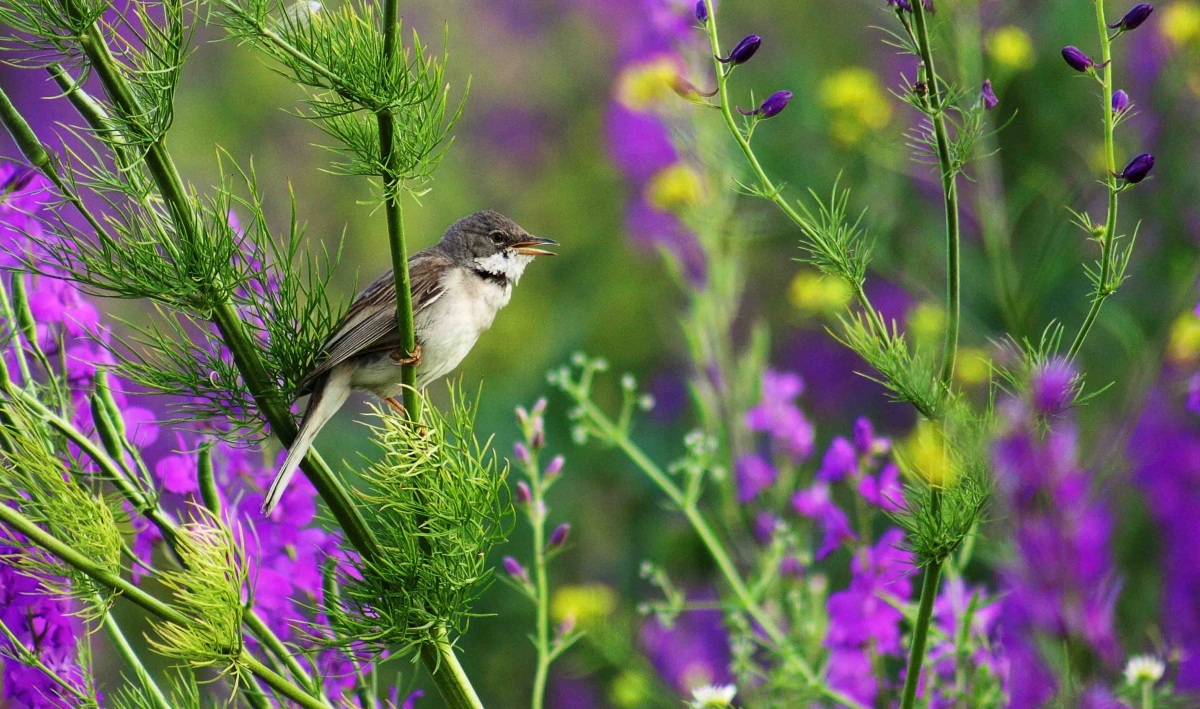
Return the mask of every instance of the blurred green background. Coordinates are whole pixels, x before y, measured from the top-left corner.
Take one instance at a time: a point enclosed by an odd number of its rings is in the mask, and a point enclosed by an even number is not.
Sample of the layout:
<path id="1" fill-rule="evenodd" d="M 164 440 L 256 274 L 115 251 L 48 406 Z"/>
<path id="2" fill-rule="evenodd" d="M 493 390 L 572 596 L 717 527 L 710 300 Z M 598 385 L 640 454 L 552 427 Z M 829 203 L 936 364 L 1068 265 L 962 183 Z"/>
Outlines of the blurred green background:
<path id="1" fill-rule="evenodd" d="M 451 91 L 472 85 L 454 143 L 427 194 L 406 210 L 411 250 L 433 244 L 451 221 L 478 208 L 501 210 L 533 233 L 560 241 L 559 256 L 534 263 L 499 318 L 458 371 L 469 386 L 484 382 L 479 428 L 505 453 L 517 434 L 512 408 L 549 393 L 544 373 L 583 349 L 655 385 L 661 408 L 639 431 L 639 439 L 663 461 L 675 457 L 681 436 L 696 421 L 686 402 L 687 355 L 677 320 L 684 300 L 653 248 L 630 238 L 626 209 L 633 188 L 609 156 L 614 140 L 606 122 L 619 72 L 660 13 L 688 16 L 691 4 L 632 0 L 598 2 L 447 1 L 402 3 L 401 16 L 432 42 L 449 26 Z M 1055 319 L 1072 332 L 1086 311 L 1089 286 L 1081 265 L 1098 251 L 1070 222 L 1068 207 L 1100 213 L 1099 163 L 1102 134 L 1093 84 L 1066 69 L 1058 55 L 1062 45 L 1086 42 L 1096 32 L 1090 1 L 985 3 L 978 36 L 939 34 L 945 72 L 954 77 L 991 76 L 1000 97 L 997 155 L 987 166 L 1005 199 L 967 183 L 963 345 L 986 351 L 1002 334 L 1034 338 Z M 811 187 L 825 194 L 839 174 L 877 243 L 872 280 L 883 278 L 907 293 L 909 328 L 937 332 L 943 273 L 942 214 L 932 169 L 911 163 L 904 136 L 916 120 L 912 110 L 889 93 L 914 66 L 885 44 L 883 2 L 756 1 L 720 3 L 725 44 L 750 31 L 764 36 L 763 49 L 734 81 L 740 102 L 786 87 L 796 95 L 788 110 L 755 133 L 755 145 L 769 172 L 796 193 Z M 1136 496 L 1119 491 L 1125 470 L 1118 443 L 1135 421 L 1150 387 L 1168 372 L 1194 370 L 1200 336 L 1184 317 L 1195 304 L 1200 226 L 1200 3 L 1168 0 L 1145 30 L 1122 41 L 1117 83 L 1134 97 L 1138 112 L 1118 133 L 1118 164 L 1145 150 L 1159 157 L 1153 181 L 1122 198 L 1122 225 L 1141 224 L 1129 281 L 1108 303 L 1082 357 L 1092 386 L 1116 385 L 1082 413 L 1086 463 L 1108 478 L 1120 515 L 1118 556 L 1129 586 L 1145 589 L 1120 607 L 1121 626 L 1137 634 L 1156 617 L 1151 528 Z M 310 240 L 333 250 L 344 232 L 345 250 L 332 291 L 345 302 L 388 267 L 385 227 L 365 180 L 329 175 L 320 132 L 292 114 L 301 95 L 248 48 L 223 40 L 219 29 L 201 27 L 180 89 L 170 145 L 187 179 L 203 192 L 216 181 L 216 145 L 255 169 L 276 223 L 286 223 L 290 180 Z M 550 396 L 549 452 L 567 454 L 565 478 L 552 494 L 552 521 L 572 521 L 571 546 L 552 568 L 556 584 L 604 583 L 620 602 L 613 628 L 634 628 L 636 604 L 649 591 L 637 573 L 643 558 L 664 561 L 686 582 L 705 579 L 708 561 L 676 517 L 664 512 L 654 491 L 627 463 L 603 450 L 572 446 L 562 398 Z M 827 359 L 802 401 L 817 427 L 818 449 L 861 413 L 883 421 L 886 435 L 904 436 L 909 420 L 873 386 L 863 386 L 853 372 L 862 366 L 823 331 L 827 321 L 796 283 L 797 234 L 768 205 L 745 199 L 736 206 L 749 251 L 744 320 L 763 318 L 772 326 L 773 363 L 802 370 L 818 355 Z M 491 706 L 522 706 L 532 671 L 531 608 L 499 583 L 484 598 L 464 644 L 463 663 Z M 593 672 L 600 703 L 610 705 L 622 697 L 618 671 L 592 651 L 564 660 L 555 678 Z M 364 430 L 347 411 L 321 435 L 326 458 L 353 460 L 368 447 Z M 980 234 L 980 215 L 990 209 L 1007 244 L 1002 255 L 1017 278 L 1006 305 Z M 57 115 L 40 97 L 54 93 L 35 73 L 5 68 L 0 76 L 23 108 L 50 119 Z M 972 14 L 965 0 L 941 0 L 938 20 Z M 528 533 L 519 523 L 505 552 L 524 556 Z M 135 304 L 109 302 L 115 312 L 129 316 Z M 730 156 L 728 172 L 742 175 L 741 160 Z M 978 67 L 970 43 L 986 48 Z"/>

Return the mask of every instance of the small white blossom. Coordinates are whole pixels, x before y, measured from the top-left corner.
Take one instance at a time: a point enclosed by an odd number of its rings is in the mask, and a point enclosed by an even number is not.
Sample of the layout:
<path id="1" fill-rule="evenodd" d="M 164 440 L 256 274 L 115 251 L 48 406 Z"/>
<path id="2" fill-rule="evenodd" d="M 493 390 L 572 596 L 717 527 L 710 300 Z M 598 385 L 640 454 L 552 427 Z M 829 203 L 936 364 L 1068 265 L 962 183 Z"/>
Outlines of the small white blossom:
<path id="1" fill-rule="evenodd" d="M 1145 683 L 1153 684 L 1163 677 L 1165 666 L 1160 660 L 1153 656 L 1147 655 L 1138 655 L 1130 657 L 1124 670 L 1124 675 L 1127 683 L 1132 686 L 1139 686 Z"/>
<path id="2" fill-rule="evenodd" d="M 688 705 L 693 709 L 719 709 L 732 706 L 732 701 L 737 691 L 736 685 L 729 684 L 720 686 L 712 685 L 704 685 L 693 689 L 692 700 Z"/>

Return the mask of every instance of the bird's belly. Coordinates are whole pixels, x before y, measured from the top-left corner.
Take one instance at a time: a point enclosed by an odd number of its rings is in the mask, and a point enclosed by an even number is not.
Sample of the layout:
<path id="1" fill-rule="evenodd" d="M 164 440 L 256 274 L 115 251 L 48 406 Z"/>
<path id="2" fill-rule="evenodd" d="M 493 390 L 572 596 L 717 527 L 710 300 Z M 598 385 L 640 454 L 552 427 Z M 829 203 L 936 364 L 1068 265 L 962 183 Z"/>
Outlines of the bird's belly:
<path id="1" fill-rule="evenodd" d="M 417 371 L 418 387 L 422 387 L 454 370 L 469 353 L 482 333 L 491 326 L 497 311 L 508 299 L 489 297 L 493 294 L 463 289 L 456 289 L 444 295 L 422 312 L 415 323 L 416 330 L 422 349 L 422 362 Z"/>

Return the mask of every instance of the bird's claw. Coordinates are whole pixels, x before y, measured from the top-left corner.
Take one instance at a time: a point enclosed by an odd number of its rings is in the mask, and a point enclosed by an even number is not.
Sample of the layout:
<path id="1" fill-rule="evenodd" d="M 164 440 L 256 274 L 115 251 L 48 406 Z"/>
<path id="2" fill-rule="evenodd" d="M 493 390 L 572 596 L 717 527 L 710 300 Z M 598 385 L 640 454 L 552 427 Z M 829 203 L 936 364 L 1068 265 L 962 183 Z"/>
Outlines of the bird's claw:
<path id="1" fill-rule="evenodd" d="M 416 343 L 414 349 L 410 354 L 406 354 L 401 350 L 398 349 L 391 352 L 390 357 L 395 361 L 397 365 L 403 366 L 407 365 L 420 366 L 422 362 L 422 348 L 420 343 Z"/>
<path id="2" fill-rule="evenodd" d="M 383 400 L 396 412 L 402 415 L 406 415 L 406 411 L 403 405 L 394 398 L 392 397 L 388 397 Z"/>

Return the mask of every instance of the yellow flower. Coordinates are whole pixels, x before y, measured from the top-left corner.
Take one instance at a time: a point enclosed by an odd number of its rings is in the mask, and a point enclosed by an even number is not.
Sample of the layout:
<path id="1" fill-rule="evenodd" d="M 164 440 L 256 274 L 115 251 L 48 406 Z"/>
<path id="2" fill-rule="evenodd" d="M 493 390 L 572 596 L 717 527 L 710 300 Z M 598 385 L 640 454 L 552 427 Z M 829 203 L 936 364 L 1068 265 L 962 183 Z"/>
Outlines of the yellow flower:
<path id="1" fill-rule="evenodd" d="M 645 674 L 631 671 L 624 671 L 615 678 L 609 687 L 609 697 L 613 705 L 624 708 L 642 707 L 650 700 L 653 689 L 651 681 Z"/>
<path id="2" fill-rule="evenodd" d="M 990 359 L 986 351 L 980 348 L 966 347 L 960 349 L 956 364 L 955 377 L 962 385 L 969 386 L 986 383 L 990 375 Z"/>
<path id="3" fill-rule="evenodd" d="M 849 285 L 842 279 L 825 275 L 811 269 L 799 272 L 789 285 L 789 294 L 791 302 L 798 310 L 811 315 L 823 315 L 836 314 L 844 309 L 853 295 Z"/>
<path id="4" fill-rule="evenodd" d="M 1189 364 L 1200 360 L 1200 318 L 1192 310 L 1179 315 L 1172 325 L 1167 350 L 1169 359 L 1178 364 Z"/>
<path id="5" fill-rule="evenodd" d="M 924 342 L 935 340 L 941 336 L 945 325 L 945 312 L 942 306 L 928 301 L 918 303 L 909 311 L 907 320 L 908 330 L 912 335 L 914 342 Z"/>
<path id="6" fill-rule="evenodd" d="M 648 202 L 658 209 L 665 211 L 674 211 L 683 207 L 694 205 L 699 201 L 702 190 L 701 176 L 693 169 L 681 161 L 662 169 L 651 178 L 645 189 L 645 195 Z"/>
<path id="7" fill-rule="evenodd" d="M 1200 3 L 1190 0 L 1183 0 L 1171 4 L 1161 10 L 1159 25 L 1162 33 L 1169 41 L 1178 46 L 1200 42 Z"/>
<path id="8" fill-rule="evenodd" d="M 892 111 L 888 96 L 877 76 L 865 67 L 848 67 L 835 72 L 823 81 L 820 90 L 821 103 L 830 111 L 830 131 L 834 140 L 846 146 L 857 144 L 868 132 L 878 130 L 886 126 L 890 120 Z"/>
<path id="9" fill-rule="evenodd" d="M 569 585 L 561 587 L 552 597 L 550 612 L 556 623 L 561 623 L 569 618 L 573 618 L 579 628 L 596 627 L 610 616 L 616 607 L 616 594 L 609 586 L 598 584 Z"/>
<path id="10" fill-rule="evenodd" d="M 922 478 L 934 487 L 946 487 L 954 482 L 957 475 L 949 458 L 943 432 L 939 426 L 923 418 L 897 450 L 897 460 L 904 472 L 909 475 Z"/>
<path id="11" fill-rule="evenodd" d="M 1022 71 L 1032 68 L 1035 62 L 1034 48 L 1030 37 L 1024 30 L 1016 26 L 1009 25 L 997 29 L 989 35 L 986 42 L 987 52 L 996 64 L 1013 71 Z"/>
<path id="12" fill-rule="evenodd" d="M 648 111 L 669 100 L 677 100 L 673 85 L 678 75 L 678 65 L 670 56 L 660 56 L 629 65 L 622 70 L 618 78 L 616 91 L 618 100 L 627 107 L 636 111 Z"/>

